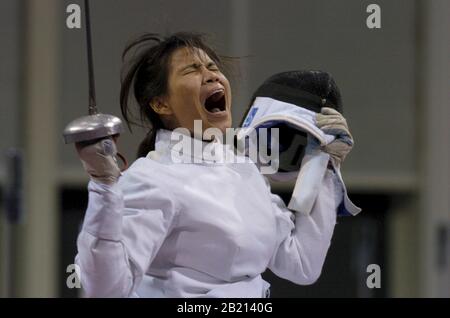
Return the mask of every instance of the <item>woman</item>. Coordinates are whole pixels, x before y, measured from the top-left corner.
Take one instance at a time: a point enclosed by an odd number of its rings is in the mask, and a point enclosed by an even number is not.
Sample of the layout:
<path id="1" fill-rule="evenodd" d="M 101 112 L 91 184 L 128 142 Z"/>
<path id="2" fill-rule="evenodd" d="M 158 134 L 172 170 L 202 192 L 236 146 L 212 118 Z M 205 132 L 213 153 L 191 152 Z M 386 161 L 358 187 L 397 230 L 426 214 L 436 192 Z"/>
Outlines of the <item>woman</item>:
<path id="1" fill-rule="evenodd" d="M 202 120 L 203 129 L 214 128 L 224 131 L 231 126 L 231 86 L 221 71 L 223 66 L 220 57 L 196 34 L 178 33 L 162 40 L 154 35 L 146 35 L 133 43 L 125 50 L 124 57 L 132 48 L 139 51 L 124 74 L 121 91 L 121 106 L 124 118 L 130 123 L 129 95 L 131 90 L 139 106 L 142 119 L 147 120 L 152 128 L 139 149 L 139 158 L 122 175 L 114 159 L 115 144 L 108 139 L 89 146 L 76 145 L 78 152 L 84 166 L 91 178 L 88 186 L 89 202 L 82 228 L 77 241 L 78 251 L 75 262 L 80 266 L 82 285 L 86 296 L 93 297 L 267 297 L 270 285 L 261 278 L 261 273 L 268 268 L 281 277 L 299 284 L 312 284 L 319 277 L 334 229 L 337 208 L 342 199 L 333 170 L 327 171 L 317 201 L 310 215 L 297 215 L 288 210 L 280 198 L 270 192 L 269 184 L 253 163 L 217 162 L 202 158 L 192 163 L 174 163 L 173 129 L 185 128 L 191 133 L 190 140 L 196 146 L 212 145 L 218 149 L 224 147 L 220 142 L 205 140 L 194 134 L 194 120 Z M 346 123 L 343 117 L 334 116 L 331 123 L 324 114 L 323 126 Z M 184 156 L 191 157 L 197 155 L 184 149 Z"/>

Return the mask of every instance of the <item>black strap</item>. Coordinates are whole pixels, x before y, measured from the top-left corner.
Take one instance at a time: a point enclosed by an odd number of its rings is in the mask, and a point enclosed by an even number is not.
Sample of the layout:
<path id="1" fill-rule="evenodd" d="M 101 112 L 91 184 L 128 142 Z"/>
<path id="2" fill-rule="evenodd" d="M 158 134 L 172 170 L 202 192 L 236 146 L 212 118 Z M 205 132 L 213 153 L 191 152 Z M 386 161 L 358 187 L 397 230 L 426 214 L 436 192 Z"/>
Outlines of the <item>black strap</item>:
<path id="1" fill-rule="evenodd" d="M 284 102 L 297 105 L 318 113 L 319 113 L 322 107 L 330 107 L 336 109 L 334 105 L 327 100 L 318 96 L 302 90 L 275 83 L 265 83 L 256 91 L 255 96 L 258 97 L 267 97 L 275 99 Z"/>

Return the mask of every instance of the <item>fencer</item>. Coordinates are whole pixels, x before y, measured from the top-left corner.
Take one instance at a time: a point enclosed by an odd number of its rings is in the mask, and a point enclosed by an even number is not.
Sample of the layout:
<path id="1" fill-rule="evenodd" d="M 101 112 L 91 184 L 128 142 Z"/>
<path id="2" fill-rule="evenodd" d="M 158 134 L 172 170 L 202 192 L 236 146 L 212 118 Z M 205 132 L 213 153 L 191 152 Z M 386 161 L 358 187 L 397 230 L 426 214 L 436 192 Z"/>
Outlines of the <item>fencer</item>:
<path id="1" fill-rule="evenodd" d="M 260 275 L 268 268 L 280 277 L 302 285 L 312 284 L 319 278 L 331 241 L 339 208 L 345 197 L 345 190 L 335 167 L 343 161 L 354 144 L 344 117 L 339 113 L 325 108 L 314 120 L 318 129 L 328 136 L 340 131 L 324 147 L 314 148 L 335 164 L 326 165 L 310 213 L 301 213 L 288 209 L 279 196 L 272 193 L 267 178 L 262 175 L 254 163 L 217 162 L 204 159 L 199 163 L 175 164 L 172 159 L 173 149 L 173 135 L 180 126 L 192 132 L 191 143 L 201 147 L 211 146 L 224 150 L 225 144 L 199 138 L 193 133 L 193 120 L 201 120 L 204 128 L 214 127 L 223 131 L 231 126 L 231 88 L 228 80 L 222 72 L 222 60 L 198 35 L 191 33 L 177 33 L 165 38 L 150 34 L 137 39 L 126 48 L 121 91 L 121 106 L 124 119 L 131 123 L 131 97 L 137 102 L 142 119 L 150 125 L 149 133 L 139 147 L 139 158 L 125 171 L 121 172 L 113 158 L 116 150 L 113 139 L 107 139 L 89 146 L 77 146 L 78 155 L 90 177 L 88 186 L 89 201 L 81 231 L 78 236 L 76 262 L 80 268 L 82 289 L 86 297 L 268 297 L 270 285 Z M 315 80 L 315 85 L 329 87 L 331 78 Z M 345 147 L 336 144 L 342 142 L 341 135 L 346 137 Z M 330 90 L 324 98 L 328 98 L 337 92 Z M 186 153 L 188 157 L 196 154 Z"/>

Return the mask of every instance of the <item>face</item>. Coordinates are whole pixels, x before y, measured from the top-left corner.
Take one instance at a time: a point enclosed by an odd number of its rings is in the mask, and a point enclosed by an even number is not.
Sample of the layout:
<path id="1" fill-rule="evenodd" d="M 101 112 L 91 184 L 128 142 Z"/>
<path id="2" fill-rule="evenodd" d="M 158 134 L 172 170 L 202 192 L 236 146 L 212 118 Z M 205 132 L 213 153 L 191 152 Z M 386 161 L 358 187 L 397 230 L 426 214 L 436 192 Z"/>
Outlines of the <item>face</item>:
<path id="1" fill-rule="evenodd" d="M 194 129 L 194 120 L 202 120 L 202 126 L 203 130 L 212 127 L 217 128 L 224 132 L 226 128 L 230 128 L 232 123 L 231 114 L 231 91 L 229 82 L 214 62 L 203 50 L 197 49 L 180 48 L 173 52 L 169 61 L 168 94 L 159 99 L 163 112 L 157 111 L 165 121 L 170 123 L 171 128 L 183 127 L 189 129 L 192 133 Z"/>

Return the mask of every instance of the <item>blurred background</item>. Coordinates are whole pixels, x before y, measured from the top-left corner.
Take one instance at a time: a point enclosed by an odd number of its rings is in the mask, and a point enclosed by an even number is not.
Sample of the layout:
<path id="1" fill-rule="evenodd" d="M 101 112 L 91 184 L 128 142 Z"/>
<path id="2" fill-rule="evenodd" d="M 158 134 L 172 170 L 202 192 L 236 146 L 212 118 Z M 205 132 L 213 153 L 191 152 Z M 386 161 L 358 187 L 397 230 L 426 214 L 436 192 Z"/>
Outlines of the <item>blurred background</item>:
<path id="1" fill-rule="evenodd" d="M 122 51 L 127 41 L 144 32 L 167 33 L 185 30 L 208 33 L 219 53 L 240 58 L 233 69 L 231 80 L 234 94 L 233 110 L 234 124 L 238 125 L 253 92 L 269 75 L 286 70 L 321 69 L 332 73 L 343 94 L 345 114 L 357 143 L 342 170 L 351 197 L 364 211 L 356 217 L 340 218 L 321 277 L 315 285 L 301 287 L 279 279 L 269 272 L 263 275 L 272 283 L 272 297 L 450 297 L 450 67 L 450 0 L 349 0 L 345 1 L 321 0 L 189 0 L 91 0 L 91 12 L 98 105 L 102 112 L 119 116 L 119 79 Z M 84 23 L 82 29 L 67 29 L 68 4 L 84 5 L 81 0 L 0 0 L 0 180 L 1 232 L 0 297 L 77 297 L 80 290 L 67 288 L 68 266 L 74 262 L 77 235 L 87 203 L 87 178 L 72 146 L 63 144 L 62 133 L 65 124 L 87 113 L 88 91 Z M 132 133 L 124 132 L 119 143 L 120 150 L 132 161 L 144 132 L 137 129 Z M 366 24 L 368 5 L 377 3 L 381 9 L 381 29 L 369 29 Z M 379 288 L 368 288 L 366 281 L 372 272 L 366 272 L 370 264 L 379 265 L 381 277 Z M 14 178 L 16 169 L 11 160 L 15 153 L 22 154 L 22 178 Z M 273 184 L 273 191 L 288 199 L 292 184 Z M 20 209 L 11 209 L 11 191 L 19 187 Z"/>

